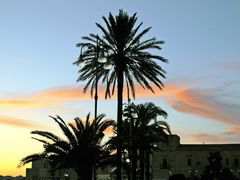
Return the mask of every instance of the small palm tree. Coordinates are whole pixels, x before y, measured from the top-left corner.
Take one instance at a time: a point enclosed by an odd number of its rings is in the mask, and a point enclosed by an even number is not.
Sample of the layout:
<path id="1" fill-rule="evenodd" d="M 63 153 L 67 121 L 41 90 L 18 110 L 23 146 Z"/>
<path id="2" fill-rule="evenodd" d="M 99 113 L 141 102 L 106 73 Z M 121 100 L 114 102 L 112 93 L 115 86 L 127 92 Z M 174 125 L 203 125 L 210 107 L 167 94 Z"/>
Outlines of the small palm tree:
<path id="1" fill-rule="evenodd" d="M 160 149 L 155 144 L 158 142 L 167 142 L 169 133 L 171 134 L 170 128 L 168 124 L 164 121 L 160 121 L 157 119 L 160 115 L 165 118 L 167 117 L 167 113 L 159 107 L 156 106 L 152 103 L 148 103 L 136 105 L 132 103 L 124 109 L 123 113 L 125 119 L 123 129 L 125 136 L 125 144 L 127 149 L 129 153 L 132 164 L 132 179 L 134 180 L 136 179 L 137 159 L 140 159 L 140 179 L 144 180 L 145 172 L 146 174 L 146 179 L 149 180 L 150 176 L 149 172 L 150 166 L 149 155 L 154 151 Z M 130 137 L 127 136 L 130 135 Z M 124 137 L 123 140 L 124 142 Z"/>
<path id="2" fill-rule="evenodd" d="M 103 37 L 99 38 L 108 60 L 108 63 L 113 67 L 110 69 L 99 68 L 97 71 L 94 67 L 96 62 L 90 60 L 88 66 L 80 77 L 81 80 L 88 79 L 87 86 L 94 82 L 94 77 L 102 78 L 102 80 L 107 83 L 106 96 L 110 96 L 114 94 L 116 83 L 117 85 L 117 98 L 118 102 L 117 107 L 117 119 L 118 137 L 121 138 L 122 134 L 122 123 L 123 89 L 124 84 L 126 84 L 128 96 L 130 96 L 130 92 L 135 99 L 135 90 L 134 81 L 138 82 L 142 87 L 154 92 L 151 83 L 152 83 L 161 89 L 163 85 L 161 78 L 165 78 L 165 72 L 158 63 L 153 60 L 167 62 L 167 60 L 159 55 L 151 54 L 149 50 L 159 50 L 161 49 L 160 45 L 164 43 L 163 41 L 158 41 L 154 38 L 142 40 L 143 36 L 148 33 L 151 28 L 144 29 L 143 31 L 139 32 L 139 30 L 142 24 L 136 25 L 137 18 L 136 13 L 130 17 L 124 10 L 119 10 L 119 14 L 114 17 L 110 12 L 108 18 L 103 17 L 106 27 L 105 27 L 98 23 L 97 25 L 103 33 Z M 121 180 L 121 158 L 122 148 L 119 142 L 118 144 L 117 153 L 118 162 L 117 169 L 117 180 Z M 86 40 L 94 42 L 96 37 L 90 35 Z M 86 50 L 86 54 L 92 54 L 91 50 Z M 90 76 L 86 76 L 88 70 Z"/>
<path id="3" fill-rule="evenodd" d="M 110 155 L 110 151 L 109 151 L 103 147 L 106 147 L 102 145 L 102 141 L 104 137 L 104 131 L 111 126 L 115 128 L 115 121 L 111 120 L 103 120 L 104 116 L 103 114 L 96 117 L 98 118 L 90 122 L 90 114 L 88 114 L 85 121 L 84 121 L 79 118 L 75 118 L 73 123 L 66 124 L 60 116 L 54 117 L 50 117 L 58 124 L 66 138 L 66 140 L 50 132 L 44 131 L 32 131 L 31 134 L 38 135 L 48 140 L 33 138 L 43 143 L 44 151 L 40 153 L 33 154 L 26 157 L 21 160 L 20 166 L 24 165 L 35 160 L 44 159 L 48 161 L 51 167 L 52 172 L 63 169 L 74 169 L 77 175 L 79 180 L 91 180 L 93 177 L 93 172 L 97 164 L 98 164 Z"/>

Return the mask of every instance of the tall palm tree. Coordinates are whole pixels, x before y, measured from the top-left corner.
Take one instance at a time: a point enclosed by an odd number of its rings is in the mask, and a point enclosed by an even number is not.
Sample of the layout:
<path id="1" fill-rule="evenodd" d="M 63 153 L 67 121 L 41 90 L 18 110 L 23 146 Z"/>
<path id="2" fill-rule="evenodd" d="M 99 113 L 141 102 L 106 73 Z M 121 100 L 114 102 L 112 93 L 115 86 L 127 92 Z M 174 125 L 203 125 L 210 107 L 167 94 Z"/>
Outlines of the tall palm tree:
<path id="1" fill-rule="evenodd" d="M 109 65 L 114 67 L 111 69 L 104 69 L 103 66 L 96 66 L 96 61 L 91 60 L 94 53 L 94 48 L 87 49 L 84 53 L 89 64 L 83 68 L 85 69 L 80 70 L 80 75 L 79 80 L 88 80 L 87 84 L 85 87 L 86 90 L 92 83 L 91 92 L 94 88 L 94 81 L 98 81 L 102 76 L 102 81 L 107 82 L 106 97 L 111 96 L 114 92 L 116 83 L 117 85 L 117 97 L 118 101 L 117 110 L 117 117 L 118 137 L 120 138 L 122 134 L 122 116 L 123 94 L 123 87 L 125 82 L 128 94 L 129 95 L 130 90 L 135 99 L 135 93 L 134 80 L 138 82 L 141 86 L 154 92 L 151 83 L 155 84 L 160 90 L 163 86 L 162 82 L 160 78 L 165 76 L 165 72 L 158 63 L 153 60 L 158 60 L 163 62 L 167 62 L 166 59 L 158 55 L 151 54 L 148 50 L 159 50 L 161 49 L 160 45 L 164 43 L 163 41 L 158 41 L 154 38 L 145 40 L 141 40 L 142 38 L 151 28 L 144 29 L 143 31 L 139 32 L 139 30 L 142 24 L 136 25 L 137 18 L 136 13 L 130 17 L 124 10 L 120 10 L 118 15 L 114 17 L 110 12 L 108 18 L 103 17 L 106 27 L 106 28 L 97 22 L 97 25 L 103 33 L 103 37 L 99 39 L 107 56 Z M 118 158 L 117 179 L 121 180 L 121 146 L 119 143 L 118 148 Z M 90 35 L 83 38 L 91 44 L 96 42 L 96 35 Z"/>
<path id="2" fill-rule="evenodd" d="M 129 95 L 130 91 L 134 99 L 135 97 L 135 90 L 134 81 L 138 82 L 142 87 L 154 92 L 151 83 L 152 83 L 161 89 L 163 84 L 160 78 L 165 78 L 165 72 L 158 63 L 153 60 L 167 62 L 167 60 L 161 56 L 150 53 L 153 50 L 159 50 L 162 48 L 159 46 L 165 42 L 159 41 L 154 38 L 142 40 L 143 36 L 152 28 L 147 28 L 139 32 L 142 23 L 136 25 L 137 18 L 136 13 L 130 16 L 122 10 L 119 10 L 119 14 L 114 17 L 110 12 L 108 18 L 104 17 L 103 18 L 106 28 L 97 22 L 97 28 L 98 26 L 104 35 L 100 39 L 101 44 L 107 56 L 108 64 L 113 67 L 110 69 L 104 69 L 100 65 L 98 69 L 92 67 L 96 66 L 95 61 L 88 61 L 88 66 L 85 67 L 85 73 L 83 70 L 79 80 L 88 80 L 86 88 L 93 82 L 95 77 L 97 77 L 107 84 L 106 93 L 106 97 L 114 94 L 116 83 L 117 85 L 117 126 L 118 130 L 117 135 L 120 139 L 122 135 L 122 123 L 123 89 L 124 84 L 126 85 L 128 94 Z M 121 180 L 121 158 L 122 148 L 120 143 L 118 143 L 117 154 L 117 180 Z M 95 37 L 91 35 L 86 40 L 94 42 Z M 87 50 L 85 55 L 92 53 L 91 50 Z M 97 72 L 99 76 L 96 76 Z"/>
<path id="3" fill-rule="evenodd" d="M 107 128 L 111 126 L 115 126 L 115 121 L 111 120 L 103 120 L 104 116 L 103 114 L 99 115 L 96 119 L 90 122 L 90 114 L 88 114 L 85 121 L 84 121 L 79 118 L 74 118 L 74 123 L 66 124 L 60 116 L 54 117 L 50 117 L 58 124 L 66 138 L 64 139 L 50 132 L 44 131 L 32 131 L 31 134 L 40 136 L 45 139 L 33 138 L 43 143 L 44 150 L 42 153 L 38 153 L 30 155 L 22 159 L 20 165 L 21 166 L 33 161 L 41 159 L 46 159 L 49 163 L 51 167 L 52 172 L 63 169 L 67 169 L 71 168 L 75 170 L 79 180 L 91 180 L 93 177 L 93 172 L 97 164 L 99 163 L 111 153 L 102 147 L 105 147 L 101 144 L 104 137 L 104 132 Z"/>
<path id="4" fill-rule="evenodd" d="M 132 163 L 132 180 L 136 180 L 137 158 L 140 158 L 140 179 L 143 180 L 145 176 L 147 180 L 151 179 L 150 178 L 149 169 L 150 171 L 150 164 L 149 155 L 155 150 L 160 150 L 155 144 L 158 142 L 167 142 L 168 136 L 171 132 L 169 126 L 165 121 L 161 121 L 157 119 L 160 116 L 165 118 L 167 117 L 167 113 L 159 107 L 154 105 L 153 103 L 148 103 L 135 105 L 133 102 L 124 109 L 123 114 L 125 119 L 123 124 L 124 126 L 123 130 L 125 135 L 130 134 L 130 138 L 126 137 L 127 141 L 123 144 L 126 144 L 129 152 Z M 146 177 L 144 174 L 146 171 Z M 146 163 L 146 169 L 145 166 L 145 161 Z M 130 139 L 130 141 L 127 140 Z"/>

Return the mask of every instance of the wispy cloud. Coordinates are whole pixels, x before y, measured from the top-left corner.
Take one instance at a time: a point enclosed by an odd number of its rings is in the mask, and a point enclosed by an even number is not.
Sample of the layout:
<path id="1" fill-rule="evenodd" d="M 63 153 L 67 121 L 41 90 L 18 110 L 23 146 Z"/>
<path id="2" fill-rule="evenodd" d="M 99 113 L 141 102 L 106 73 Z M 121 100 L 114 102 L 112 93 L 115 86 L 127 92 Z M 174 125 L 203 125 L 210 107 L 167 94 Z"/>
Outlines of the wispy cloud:
<path id="1" fill-rule="evenodd" d="M 0 98 L 0 106 L 24 107 L 36 107 L 34 108 L 42 107 L 61 106 L 65 104 L 63 103 L 70 101 L 86 100 L 90 100 L 94 97 L 91 97 L 90 92 L 83 93 L 83 87 L 69 86 L 66 86 L 62 87 L 57 87 L 44 90 L 33 93 L 31 93 L 28 95 L 16 95 L 13 97 L 6 97 L 3 99 Z M 160 95 L 157 93 L 155 94 L 151 93 L 147 93 L 147 91 L 143 89 L 139 86 L 136 86 L 137 93 L 137 97 L 157 97 Z M 98 93 L 98 98 L 101 100 L 105 99 L 105 87 L 103 86 L 99 86 Z M 124 99 L 128 98 L 127 97 L 126 88 L 124 88 Z M 116 99 L 116 91 L 111 97 L 111 99 Z M 160 90 L 156 88 L 153 89 L 157 92 L 160 92 Z M 169 87 L 167 87 L 169 91 L 170 92 L 171 91 Z"/>
<path id="2" fill-rule="evenodd" d="M 194 142 L 203 143 L 201 142 L 208 143 L 221 143 L 219 144 L 226 143 L 239 143 L 240 133 L 240 126 L 235 126 L 227 129 L 226 131 L 213 134 L 209 133 L 192 133 L 188 134 L 188 135 L 190 142 Z"/>
<path id="3" fill-rule="evenodd" d="M 240 61 L 227 61 L 226 63 L 226 61 L 222 63 L 221 62 L 220 66 L 225 69 L 232 70 L 240 70 Z"/>
<path id="4" fill-rule="evenodd" d="M 83 93 L 82 87 L 64 86 L 66 87 L 58 87 L 45 90 L 38 92 L 31 96 L 32 99 L 38 99 L 63 100 L 79 100 L 79 99 L 83 100 L 87 100 L 91 98 L 88 93 Z M 100 89 L 99 95 L 100 94 L 102 94 Z"/>
<path id="5" fill-rule="evenodd" d="M 46 107 L 55 106 L 58 104 L 54 103 L 46 102 L 42 102 L 30 100 L 0 100 L 0 106 L 7 106 L 22 107 Z"/>
<path id="6" fill-rule="evenodd" d="M 238 118 L 240 114 L 238 110 L 236 110 L 240 108 L 240 104 L 236 104 L 234 105 L 229 102 L 224 101 L 220 101 L 222 97 L 217 96 L 217 91 L 219 90 L 213 89 L 208 90 L 204 89 L 186 89 L 178 92 L 174 94 L 171 97 L 167 97 L 166 100 L 170 103 L 172 107 L 178 111 L 186 113 L 188 113 L 215 120 L 227 123 L 235 124 L 239 123 Z"/>
<path id="7" fill-rule="evenodd" d="M 236 139 L 237 142 L 239 142 L 240 136 L 240 125 L 236 126 L 234 126 L 230 127 L 227 131 L 222 133 L 222 135 L 230 137 Z"/>
<path id="8" fill-rule="evenodd" d="M 215 88 L 208 89 L 200 88 L 194 88 L 190 86 L 184 85 L 180 85 L 177 83 L 173 84 L 167 84 L 165 88 L 161 91 L 155 88 L 156 93 L 154 94 L 148 93 L 140 88 L 136 88 L 138 97 L 157 98 L 161 98 L 165 100 L 169 105 L 177 111 L 202 117 L 206 119 L 209 119 L 229 124 L 239 124 L 240 122 L 238 117 L 240 117 L 240 102 L 239 104 L 240 95 L 236 93 L 236 88 L 240 88 L 239 83 L 229 83 L 224 86 Z"/>
<path id="9" fill-rule="evenodd" d="M 83 94 L 83 93 L 80 87 L 77 87 L 68 86 L 64 87 L 58 87 L 40 91 L 34 93 L 30 93 L 27 95 L 17 95 L 9 97 L 0 98 L 0 106 L 15 107 L 25 107 L 29 108 L 30 107 L 34 108 L 53 107 L 63 106 L 66 101 L 79 100 L 79 99 L 86 100 L 90 99 L 89 95 L 87 94 Z"/>
<path id="10" fill-rule="evenodd" d="M 208 89 L 193 88 L 193 87 L 184 85 L 180 85 L 176 83 L 171 83 L 166 85 L 162 91 L 155 87 L 154 88 L 155 94 L 145 90 L 138 85 L 136 87 L 136 98 L 143 98 L 147 99 L 152 98 L 160 98 L 164 100 L 173 108 L 177 111 L 189 114 L 200 116 L 204 118 L 219 121 L 226 123 L 235 124 L 239 123 L 240 111 L 240 104 L 235 101 L 240 98 L 238 94 L 231 94 L 231 91 L 229 91 L 231 84 L 226 85 L 225 87 Z M 83 100 L 89 100 L 92 98 L 89 92 L 84 94 L 81 87 L 66 86 L 64 87 L 58 87 L 45 90 L 37 92 L 28 96 L 18 97 L 15 99 L 0 100 L 0 106 L 13 106 L 20 107 L 18 106 L 29 107 L 40 107 L 61 106 L 65 104 L 65 102 Z M 99 99 L 104 99 L 105 89 L 102 85 L 99 88 Z M 124 90 L 124 96 L 126 100 L 126 87 Z M 111 98 L 116 100 L 116 94 Z M 227 92 L 224 92 L 224 89 L 227 89 Z"/>
<path id="11" fill-rule="evenodd" d="M 192 138 L 192 142 L 203 143 L 223 143 L 223 139 L 217 135 L 210 134 L 206 133 L 200 133 L 198 134 L 194 134 L 188 135 Z"/>
<path id="12" fill-rule="evenodd" d="M 1 116 L 0 114 L 0 124 L 14 127 L 27 128 L 31 128 L 29 129 L 36 128 L 46 128 L 46 126 L 42 124 L 27 120 L 13 117 L 5 116 Z"/>

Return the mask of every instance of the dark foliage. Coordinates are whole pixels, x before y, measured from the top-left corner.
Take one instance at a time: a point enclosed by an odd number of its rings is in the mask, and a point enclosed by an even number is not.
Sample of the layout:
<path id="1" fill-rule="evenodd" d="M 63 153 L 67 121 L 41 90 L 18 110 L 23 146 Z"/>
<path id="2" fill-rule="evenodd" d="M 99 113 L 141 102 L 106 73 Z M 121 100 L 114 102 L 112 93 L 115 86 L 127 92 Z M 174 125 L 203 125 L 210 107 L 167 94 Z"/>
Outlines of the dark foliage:
<path id="1" fill-rule="evenodd" d="M 209 164 L 206 167 L 204 173 L 202 177 L 202 180 L 213 180 L 215 178 L 219 178 L 220 176 L 222 166 L 221 162 L 222 158 L 220 152 L 216 151 L 218 152 L 210 152 L 210 154 L 208 158 L 208 160 Z"/>
<path id="2" fill-rule="evenodd" d="M 115 127 L 115 121 L 111 120 L 104 120 L 104 115 L 102 114 L 95 119 L 90 123 L 90 115 L 88 114 L 85 121 L 84 121 L 79 118 L 74 118 L 74 123 L 66 124 L 61 117 L 51 117 L 60 127 L 65 137 L 64 139 L 50 132 L 44 131 L 32 131 L 31 134 L 41 136 L 42 140 L 34 137 L 32 138 L 44 144 L 43 145 L 44 151 L 41 153 L 30 155 L 22 159 L 20 165 L 21 166 L 33 161 L 43 159 L 47 160 L 51 167 L 51 172 L 62 169 L 67 169 L 71 168 L 75 170 L 78 175 L 79 179 L 84 180 L 92 180 L 92 173 L 95 167 L 103 161 L 109 158 L 111 152 L 107 149 L 101 144 L 104 137 L 104 132 L 107 128 L 111 126 Z"/>
<path id="3" fill-rule="evenodd" d="M 186 180 L 186 177 L 182 174 L 175 174 L 171 176 L 170 175 L 169 180 Z"/>

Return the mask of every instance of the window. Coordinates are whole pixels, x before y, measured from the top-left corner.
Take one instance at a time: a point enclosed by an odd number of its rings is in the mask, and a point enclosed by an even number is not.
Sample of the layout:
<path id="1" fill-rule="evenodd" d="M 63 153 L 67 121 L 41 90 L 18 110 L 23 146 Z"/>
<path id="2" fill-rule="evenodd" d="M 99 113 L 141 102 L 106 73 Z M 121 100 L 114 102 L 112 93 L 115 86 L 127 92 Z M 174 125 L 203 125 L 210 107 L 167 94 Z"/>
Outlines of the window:
<path id="1" fill-rule="evenodd" d="M 239 159 L 237 158 L 234 159 L 234 164 L 235 166 L 239 166 Z"/>
<path id="2" fill-rule="evenodd" d="M 187 161 L 187 166 L 191 166 L 192 165 L 192 161 L 191 158 L 188 158 Z"/>
<path id="3" fill-rule="evenodd" d="M 44 162 L 43 165 L 44 168 L 48 168 L 48 163 L 46 162 Z"/>
<path id="4" fill-rule="evenodd" d="M 167 168 L 167 159 L 163 159 L 162 162 L 162 168 Z"/>
<path id="5" fill-rule="evenodd" d="M 226 162 L 227 167 L 229 164 L 229 159 L 227 157 Z"/>

